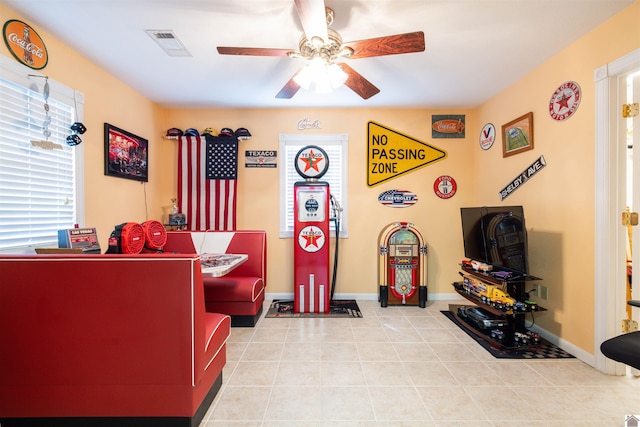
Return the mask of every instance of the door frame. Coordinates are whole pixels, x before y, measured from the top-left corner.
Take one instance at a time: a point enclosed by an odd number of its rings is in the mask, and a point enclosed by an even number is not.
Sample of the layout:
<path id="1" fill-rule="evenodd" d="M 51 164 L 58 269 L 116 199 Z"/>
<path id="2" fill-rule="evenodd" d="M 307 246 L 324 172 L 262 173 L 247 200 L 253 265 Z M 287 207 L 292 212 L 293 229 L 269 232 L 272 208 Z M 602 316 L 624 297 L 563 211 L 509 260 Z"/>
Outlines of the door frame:
<path id="1" fill-rule="evenodd" d="M 625 161 L 624 145 L 618 144 L 618 119 L 620 112 L 620 106 L 618 86 L 620 77 L 640 67 L 640 48 L 595 70 L 594 75 L 596 100 L 595 143 L 595 188 L 594 281 L 594 349 L 595 367 L 602 372 L 619 375 L 625 373 L 625 367 L 604 357 L 598 348 L 603 341 L 620 333 L 619 326 L 625 312 L 626 296 L 622 285 L 627 280 L 624 276 L 626 261 L 626 229 L 621 226 L 621 214 L 626 204 L 624 191 L 625 185 L 621 182 L 619 165 Z"/>

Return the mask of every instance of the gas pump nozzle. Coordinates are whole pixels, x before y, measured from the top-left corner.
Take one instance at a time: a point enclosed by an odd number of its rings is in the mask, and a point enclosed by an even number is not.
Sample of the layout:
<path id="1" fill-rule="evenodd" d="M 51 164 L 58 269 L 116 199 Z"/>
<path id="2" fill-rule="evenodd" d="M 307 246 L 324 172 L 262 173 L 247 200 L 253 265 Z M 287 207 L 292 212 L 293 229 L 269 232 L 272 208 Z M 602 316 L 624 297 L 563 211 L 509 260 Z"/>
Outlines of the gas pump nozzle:
<path id="1" fill-rule="evenodd" d="M 340 222 L 341 216 L 342 209 L 339 203 L 336 198 L 332 195 L 330 195 L 330 201 L 332 210 L 332 214 L 334 220 L 335 219 Z"/>

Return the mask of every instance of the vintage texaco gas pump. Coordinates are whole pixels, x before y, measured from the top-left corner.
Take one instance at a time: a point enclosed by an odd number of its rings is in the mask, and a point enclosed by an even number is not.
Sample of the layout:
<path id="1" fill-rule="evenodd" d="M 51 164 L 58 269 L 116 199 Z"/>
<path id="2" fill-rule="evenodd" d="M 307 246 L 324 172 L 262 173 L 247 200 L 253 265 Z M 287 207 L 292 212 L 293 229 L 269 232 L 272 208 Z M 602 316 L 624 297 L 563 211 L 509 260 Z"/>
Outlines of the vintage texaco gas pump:
<path id="1" fill-rule="evenodd" d="M 295 157 L 295 166 L 297 173 L 306 180 L 294 183 L 294 313 L 328 313 L 330 309 L 329 250 L 330 242 L 329 218 L 330 192 L 329 183 L 318 180 L 327 172 L 329 165 L 329 160 L 325 151 L 318 146 L 307 146 L 300 150 Z"/>

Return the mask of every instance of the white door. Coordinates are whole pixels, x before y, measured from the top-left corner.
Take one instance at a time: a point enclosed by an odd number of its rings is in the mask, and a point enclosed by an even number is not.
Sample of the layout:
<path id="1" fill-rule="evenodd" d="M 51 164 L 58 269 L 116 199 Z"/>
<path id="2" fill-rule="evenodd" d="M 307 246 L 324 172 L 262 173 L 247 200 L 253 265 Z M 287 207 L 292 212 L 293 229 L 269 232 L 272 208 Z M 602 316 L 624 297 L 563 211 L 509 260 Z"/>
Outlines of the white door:
<path id="1" fill-rule="evenodd" d="M 640 102 L 638 76 L 640 69 L 640 48 L 626 55 L 595 70 L 594 74 L 596 97 L 596 118 L 595 199 L 594 308 L 595 312 L 593 361 L 586 355 L 584 359 L 603 372 L 611 374 L 623 374 L 627 371 L 623 365 L 611 361 L 603 356 L 599 349 L 601 342 L 621 333 L 621 321 L 627 318 L 626 305 L 626 279 L 627 229 L 621 223 L 621 214 L 627 206 L 627 186 L 634 185 L 629 194 L 634 195 L 629 207 L 640 213 L 640 173 L 635 173 L 629 181 L 626 172 L 630 167 L 640 172 L 640 125 L 637 119 L 622 119 L 622 103 L 627 103 L 628 77 L 634 74 L 632 91 L 635 102 Z M 634 298 L 640 299 L 640 228 L 633 229 L 633 242 L 637 249 L 633 250 L 635 283 Z M 627 166 L 628 151 L 627 146 L 628 125 L 636 128 L 631 138 L 635 149 L 634 161 Z M 636 309 L 634 315 L 640 318 L 640 310 Z"/>
<path id="2" fill-rule="evenodd" d="M 635 114 L 635 117 L 625 118 L 620 113 L 619 117 L 620 127 L 620 132 L 625 139 L 630 156 L 627 173 L 628 181 L 627 196 L 628 204 L 633 212 L 640 213 L 640 114 Z M 640 227 L 637 226 L 632 228 L 632 234 L 631 243 L 633 272 L 632 283 L 636 284 L 633 288 L 632 299 L 640 299 Z M 640 70 L 635 70 L 635 72 L 629 74 L 626 79 L 627 85 L 622 87 L 620 97 L 627 100 L 622 103 L 630 105 L 636 105 L 640 104 Z M 639 320 L 640 309 L 634 308 L 632 311 L 632 318 L 637 321 Z"/>

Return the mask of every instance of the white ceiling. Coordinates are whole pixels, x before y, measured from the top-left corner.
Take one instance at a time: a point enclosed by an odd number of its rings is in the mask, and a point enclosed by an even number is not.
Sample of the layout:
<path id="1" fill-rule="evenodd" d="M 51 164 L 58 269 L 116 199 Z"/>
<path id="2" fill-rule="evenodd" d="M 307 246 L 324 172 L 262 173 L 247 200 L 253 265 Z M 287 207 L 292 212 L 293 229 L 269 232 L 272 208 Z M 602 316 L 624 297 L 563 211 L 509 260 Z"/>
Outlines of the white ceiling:
<path id="1" fill-rule="evenodd" d="M 418 31 L 425 32 L 426 52 L 350 60 L 349 64 L 382 91 L 366 101 L 344 86 L 329 94 L 318 94 L 301 90 L 291 99 L 276 99 L 275 95 L 301 66 L 304 60 L 279 57 L 222 56 L 217 53 L 216 46 L 258 47 L 296 49 L 302 29 L 292 0 L 0 0 L 4 4 L 18 13 L 40 33 L 48 32 L 150 99 L 162 105 L 181 108 L 320 107 L 398 107 L 471 108 L 479 105 L 635 1 L 631 0 L 326 0 L 326 5 L 335 11 L 334 29 L 347 41 Z M 191 53 L 192 57 L 168 57 L 144 30 L 172 30 Z"/>

